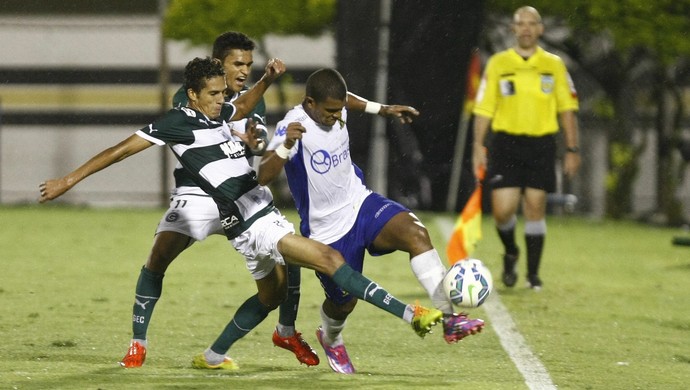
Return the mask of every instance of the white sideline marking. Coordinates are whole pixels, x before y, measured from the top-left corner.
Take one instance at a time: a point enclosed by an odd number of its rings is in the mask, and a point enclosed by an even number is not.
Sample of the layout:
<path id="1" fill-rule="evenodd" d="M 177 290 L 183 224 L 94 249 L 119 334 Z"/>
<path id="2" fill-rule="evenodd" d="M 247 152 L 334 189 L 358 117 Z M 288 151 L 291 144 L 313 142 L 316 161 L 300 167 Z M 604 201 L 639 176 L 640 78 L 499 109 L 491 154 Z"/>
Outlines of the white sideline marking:
<path id="1" fill-rule="evenodd" d="M 494 290 L 487 301 L 482 306 L 487 314 L 489 324 L 496 333 L 503 348 L 507 353 L 525 380 L 526 385 L 533 390 L 553 390 L 557 389 L 550 376 L 543 365 L 530 349 L 524 338 L 519 332 L 514 322 L 507 309 L 502 303 L 499 296 L 498 291 Z M 447 241 L 451 234 L 455 223 L 448 218 L 444 218 L 438 217 L 436 222 L 440 229 L 444 234 Z"/>

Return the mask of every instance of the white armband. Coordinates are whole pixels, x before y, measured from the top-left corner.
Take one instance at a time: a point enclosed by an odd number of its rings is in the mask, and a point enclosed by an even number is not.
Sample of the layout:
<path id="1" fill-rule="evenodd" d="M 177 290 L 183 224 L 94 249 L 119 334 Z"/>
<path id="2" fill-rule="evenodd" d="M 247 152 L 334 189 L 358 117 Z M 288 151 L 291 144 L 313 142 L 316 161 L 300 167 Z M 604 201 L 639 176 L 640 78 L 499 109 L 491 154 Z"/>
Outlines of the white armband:
<path id="1" fill-rule="evenodd" d="M 279 157 L 283 159 L 288 159 L 290 153 L 290 149 L 286 148 L 284 144 L 280 144 L 275 150 L 275 154 Z"/>
<path id="2" fill-rule="evenodd" d="M 380 111 L 382 107 L 382 104 L 375 102 L 367 101 L 364 112 L 365 111 L 367 113 L 377 115 Z"/>

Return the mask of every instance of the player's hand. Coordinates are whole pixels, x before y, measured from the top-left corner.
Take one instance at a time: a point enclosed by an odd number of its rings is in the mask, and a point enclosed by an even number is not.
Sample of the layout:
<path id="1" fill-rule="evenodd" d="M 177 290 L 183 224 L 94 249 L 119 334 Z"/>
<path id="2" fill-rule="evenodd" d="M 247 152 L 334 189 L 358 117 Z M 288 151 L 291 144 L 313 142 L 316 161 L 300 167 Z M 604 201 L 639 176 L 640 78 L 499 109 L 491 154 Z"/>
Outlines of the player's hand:
<path id="1" fill-rule="evenodd" d="M 578 170 L 581 163 L 581 158 L 579 153 L 575 153 L 565 152 L 563 171 L 567 178 L 573 178 L 576 174 Z"/>
<path id="2" fill-rule="evenodd" d="M 307 131 L 299 122 L 291 122 L 288 126 L 286 132 L 286 138 L 284 144 L 286 148 L 290 149 L 294 146 L 297 141 L 301 139 L 303 134 Z"/>
<path id="3" fill-rule="evenodd" d="M 286 71 L 286 67 L 282 60 L 275 58 L 271 58 L 267 63 L 265 69 L 265 73 L 263 77 L 265 80 L 271 83 L 280 77 Z"/>
<path id="4" fill-rule="evenodd" d="M 402 124 L 411 123 L 419 115 L 419 111 L 414 108 L 410 106 L 396 105 L 383 105 L 379 113 L 380 115 L 388 117 L 397 118 Z"/>
<path id="5" fill-rule="evenodd" d="M 70 189 L 71 187 L 64 178 L 59 179 L 46 180 L 39 185 L 39 190 L 40 196 L 38 200 L 40 204 L 54 199 L 60 196 Z"/>
<path id="6" fill-rule="evenodd" d="M 261 130 L 257 128 L 257 124 L 252 118 L 248 118 L 245 125 L 245 132 L 240 132 L 234 129 L 231 130 L 233 136 L 235 136 L 241 140 L 248 147 L 252 150 L 257 150 L 261 148 L 263 141 L 261 135 Z"/>

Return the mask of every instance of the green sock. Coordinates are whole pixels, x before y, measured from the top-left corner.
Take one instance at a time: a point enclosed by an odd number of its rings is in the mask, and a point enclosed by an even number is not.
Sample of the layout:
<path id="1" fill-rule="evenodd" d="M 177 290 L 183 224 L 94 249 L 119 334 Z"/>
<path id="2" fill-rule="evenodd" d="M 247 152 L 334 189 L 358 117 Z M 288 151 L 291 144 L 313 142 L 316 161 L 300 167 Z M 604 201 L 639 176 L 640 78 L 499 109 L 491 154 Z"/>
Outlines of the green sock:
<path id="1" fill-rule="evenodd" d="M 294 328 L 299 306 L 300 296 L 301 272 L 301 267 L 294 265 L 288 265 L 287 268 L 288 275 L 287 279 L 288 289 L 286 300 L 279 306 L 279 324 L 285 326 Z"/>
<path id="2" fill-rule="evenodd" d="M 228 324 L 223 331 L 210 348 L 214 352 L 220 354 L 225 354 L 229 350 L 233 343 L 243 337 L 265 319 L 271 310 L 262 304 L 259 299 L 257 293 L 244 302 L 238 309 L 232 319 Z"/>
<path id="3" fill-rule="evenodd" d="M 133 315 L 132 319 L 133 323 L 132 327 L 134 339 L 146 340 L 147 331 L 155 305 L 162 293 L 162 286 L 164 274 L 156 273 L 142 267 L 135 291 L 135 302 L 133 306 Z"/>
<path id="4" fill-rule="evenodd" d="M 333 281 L 346 291 L 358 298 L 366 301 L 402 319 L 403 319 L 407 305 L 394 297 L 380 286 L 345 264 L 338 269 L 332 277 Z"/>

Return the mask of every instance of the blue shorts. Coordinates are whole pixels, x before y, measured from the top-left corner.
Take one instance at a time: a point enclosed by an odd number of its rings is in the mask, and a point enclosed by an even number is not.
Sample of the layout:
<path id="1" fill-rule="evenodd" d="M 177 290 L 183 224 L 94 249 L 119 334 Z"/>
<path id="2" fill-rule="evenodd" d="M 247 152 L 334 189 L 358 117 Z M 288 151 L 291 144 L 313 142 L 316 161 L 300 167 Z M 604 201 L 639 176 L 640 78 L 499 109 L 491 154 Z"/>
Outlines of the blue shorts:
<path id="1" fill-rule="evenodd" d="M 393 252 L 389 251 L 377 251 L 373 246 L 373 242 L 385 225 L 396 215 L 402 212 L 411 212 L 406 207 L 377 193 L 372 193 L 364 201 L 353 226 L 348 233 L 338 240 L 328 245 L 340 252 L 343 256 L 347 264 L 357 271 L 361 273 L 363 269 L 363 262 L 366 249 L 373 257 Z M 342 289 L 329 277 L 323 274 L 316 272 L 326 296 L 330 300 L 339 305 L 346 303 L 354 298 Z"/>

